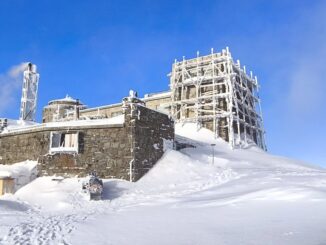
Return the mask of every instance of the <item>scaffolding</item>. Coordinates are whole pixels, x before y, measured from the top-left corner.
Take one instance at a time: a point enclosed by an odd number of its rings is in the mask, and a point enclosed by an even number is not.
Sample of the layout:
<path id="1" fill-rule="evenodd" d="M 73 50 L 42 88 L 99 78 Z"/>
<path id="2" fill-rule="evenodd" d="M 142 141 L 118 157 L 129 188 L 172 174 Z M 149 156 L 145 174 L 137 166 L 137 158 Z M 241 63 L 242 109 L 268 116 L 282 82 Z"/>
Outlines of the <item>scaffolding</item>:
<path id="1" fill-rule="evenodd" d="M 259 86 L 256 75 L 254 78 L 252 72 L 248 75 L 245 67 L 241 68 L 239 59 L 235 64 L 228 47 L 219 53 L 215 53 L 211 48 L 211 54 L 204 56 L 200 56 L 198 51 L 196 58 L 186 60 L 184 56 L 182 61 L 175 60 L 170 77 L 171 101 L 171 113 L 176 122 L 186 123 L 187 122 L 193 122 L 197 123 L 198 128 L 204 127 L 213 131 L 216 137 L 220 137 L 229 143 L 232 148 L 237 146 L 241 147 L 254 142 L 257 146 L 267 151 L 265 143 L 262 112 L 259 95 Z"/>
<path id="2" fill-rule="evenodd" d="M 36 117 L 37 96 L 38 90 L 39 75 L 37 72 L 37 66 L 31 63 L 28 63 L 24 72 L 23 84 L 21 101 L 20 114 L 20 120 L 33 121 L 35 121 Z"/>

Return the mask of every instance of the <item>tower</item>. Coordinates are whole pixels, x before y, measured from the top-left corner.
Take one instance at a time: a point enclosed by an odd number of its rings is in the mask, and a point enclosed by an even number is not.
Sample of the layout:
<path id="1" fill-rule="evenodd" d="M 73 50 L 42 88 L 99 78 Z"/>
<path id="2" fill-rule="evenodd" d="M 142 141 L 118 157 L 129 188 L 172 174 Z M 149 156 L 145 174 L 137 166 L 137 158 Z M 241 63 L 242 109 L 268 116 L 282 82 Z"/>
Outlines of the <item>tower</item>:
<path id="1" fill-rule="evenodd" d="M 37 72 L 37 66 L 31 63 L 28 63 L 23 74 L 23 84 L 21 101 L 20 114 L 20 120 L 29 121 L 35 121 L 36 117 L 37 96 L 38 90 L 39 75 Z"/>
<path id="2" fill-rule="evenodd" d="M 170 80 L 171 96 L 171 114 L 175 121 L 183 123 L 188 122 L 193 122 L 197 123 L 198 128 L 203 127 L 207 128 L 213 131 L 216 137 L 220 137 L 229 143 L 231 147 L 240 146 L 253 142 L 262 149 L 266 150 L 264 136 L 263 121 L 260 103 L 260 99 L 258 95 L 259 84 L 256 77 L 253 77 L 252 72 L 248 75 L 245 67 L 241 68 L 239 60 L 235 63 L 228 48 L 227 48 L 216 54 L 212 48 L 210 55 L 200 56 L 198 51 L 196 56 L 198 57 L 186 60 L 183 56 L 183 60 L 173 64 Z"/>

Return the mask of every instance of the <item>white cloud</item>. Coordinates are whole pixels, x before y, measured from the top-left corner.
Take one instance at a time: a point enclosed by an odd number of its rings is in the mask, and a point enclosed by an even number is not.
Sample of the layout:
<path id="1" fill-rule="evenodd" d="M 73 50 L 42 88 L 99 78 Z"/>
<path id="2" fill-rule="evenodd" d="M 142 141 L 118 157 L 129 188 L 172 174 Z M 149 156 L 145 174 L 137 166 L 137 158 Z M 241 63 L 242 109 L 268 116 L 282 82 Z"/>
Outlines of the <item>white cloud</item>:
<path id="1" fill-rule="evenodd" d="M 22 86 L 22 73 L 26 67 L 27 63 L 22 63 L 20 64 L 12 67 L 6 72 L 2 74 L 0 74 L 0 113 L 3 113 L 9 109 L 13 103 L 19 99 L 19 97 L 18 90 L 19 92 Z"/>

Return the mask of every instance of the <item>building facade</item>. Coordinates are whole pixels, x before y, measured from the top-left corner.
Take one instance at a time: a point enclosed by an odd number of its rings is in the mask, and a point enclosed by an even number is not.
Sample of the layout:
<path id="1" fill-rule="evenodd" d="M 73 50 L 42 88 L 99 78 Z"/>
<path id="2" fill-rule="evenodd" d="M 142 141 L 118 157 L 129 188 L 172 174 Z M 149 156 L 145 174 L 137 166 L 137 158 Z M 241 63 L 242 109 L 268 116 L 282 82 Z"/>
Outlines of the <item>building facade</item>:
<path id="1" fill-rule="evenodd" d="M 160 159 L 166 149 L 173 146 L 174 134 L 174 123 L 169 116 L 145 107 L 143 102 L 136 98 L 126 97 L 121 105 L 122 115 L 112 119 L 75 120 L 43 123 L 39 125 L 27 127 L 20 129 L 8 130 L 0 134 L 0 164 L 11 164 L 29 159 L 38 161 L 39 174 L 43 176 L 50 175 L 73 176 L 85 176 L 90 172 L 95 170 L 101 178 L 116 178 L 137 181 Z"/>

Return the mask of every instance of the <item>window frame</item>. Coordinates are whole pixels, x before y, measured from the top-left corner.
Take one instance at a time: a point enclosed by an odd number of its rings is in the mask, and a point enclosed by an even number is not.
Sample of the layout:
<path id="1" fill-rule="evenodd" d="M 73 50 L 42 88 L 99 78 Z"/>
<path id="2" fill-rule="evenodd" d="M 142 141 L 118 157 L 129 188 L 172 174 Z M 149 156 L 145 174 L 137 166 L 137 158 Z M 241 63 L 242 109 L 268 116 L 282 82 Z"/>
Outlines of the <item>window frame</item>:
<path id="1" fill-rule="evenodd" d="M 52 131 L 50 134 L 50 138 L 49 151 L 51 154 L 54 153 L 62 153 L 60 152 L 67 153 L 78 153 L 79 151 L 79 132 L 68 132 L 56 131 Z M 76 138 L 75 147 L 67 147 L 63 146 L 55 147 L 52 146 L 53 140 L 53 135 L 55 134 L 59 134 L 60 136 L 60 142 L 63 134 L 66 137 L 67 134 L 75 134 L 76 136 Z M 64 140 L 65 142 L 65 139 Z"/>

